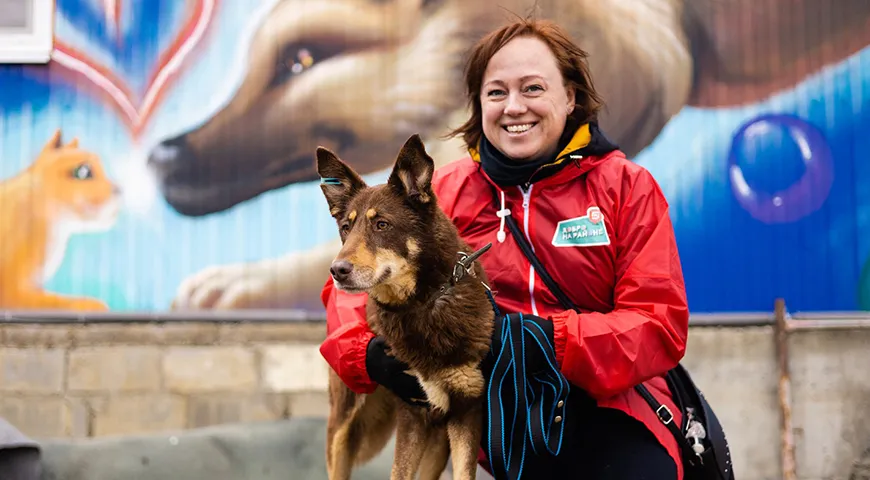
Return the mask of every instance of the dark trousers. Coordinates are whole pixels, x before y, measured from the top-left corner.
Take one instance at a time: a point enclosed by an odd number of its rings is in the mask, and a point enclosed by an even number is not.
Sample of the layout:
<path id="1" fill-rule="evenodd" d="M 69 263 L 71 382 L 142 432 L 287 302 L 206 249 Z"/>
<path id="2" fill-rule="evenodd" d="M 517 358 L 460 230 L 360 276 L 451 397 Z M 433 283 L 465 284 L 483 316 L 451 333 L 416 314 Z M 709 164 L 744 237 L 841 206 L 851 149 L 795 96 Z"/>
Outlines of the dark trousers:
<path id="1" fill-rule="evenodd" d="M 672 458 L 651 432 L 639 421 L 619 410 L 597 407 L 589 397 L 580 398 L 583 393 L 574 389 L 569 404 L 573 406 L 567 415 L 574 419 L 565 424 L 571 430 L 565 432 L 562 449 L 557 457 L 536 457 L 530 447 L 526 453 L 522 477 L 526 479 L 559 480 L 678 480 L 676 466 Z"/>
<path id="2" fill-rule="evenodd" d="M 560 479 L 581 478 L 585 479 L 636 480 L 677 480 L 677 469 L 673 460 L 650 431 L 640 422 L 621 411 L 607 408 L 598 408 L 574 434 L 574 441 L 569 450 L 561 453 L 556 459 L 553 472 L 554 477 Z"/>

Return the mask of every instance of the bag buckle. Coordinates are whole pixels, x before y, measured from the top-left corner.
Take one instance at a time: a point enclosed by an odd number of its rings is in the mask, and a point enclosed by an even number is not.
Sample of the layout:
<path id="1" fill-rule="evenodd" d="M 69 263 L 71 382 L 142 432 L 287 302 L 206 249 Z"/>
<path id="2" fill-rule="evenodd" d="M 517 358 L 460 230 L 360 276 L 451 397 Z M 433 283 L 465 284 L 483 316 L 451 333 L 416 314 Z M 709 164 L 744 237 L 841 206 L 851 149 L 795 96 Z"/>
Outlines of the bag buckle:
<path id="1" fill-rule="evenodd" d="M 661 406 L 657 408 L 656 413 L 662 422 L 666 425 L 670 424 L 674 418 L 672 413 L 666 405 L 662 404 Z M 667 415 L 666 419 L 665 416 L 662 412 L 664 411 Z"/>

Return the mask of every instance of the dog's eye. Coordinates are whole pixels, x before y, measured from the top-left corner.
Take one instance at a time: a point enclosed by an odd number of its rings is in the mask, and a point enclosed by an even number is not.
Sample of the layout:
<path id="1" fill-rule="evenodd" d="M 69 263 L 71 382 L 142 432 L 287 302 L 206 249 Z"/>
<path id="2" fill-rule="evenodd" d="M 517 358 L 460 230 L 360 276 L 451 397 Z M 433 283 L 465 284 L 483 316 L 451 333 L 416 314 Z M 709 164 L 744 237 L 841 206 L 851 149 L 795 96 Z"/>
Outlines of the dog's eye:
<path id="1" fill-rule="evenodd" d="M 342 234 L 346 234 L 350 229 L 350 225 L 347 223 L 343 223 L 340 227 L 340 231 Z"/>
<path id="2" fill-rule="evenodd" d="M 375 223 L 375 228 L 380 231 L 387 230 L 385 229 L 389 228 L 389 223 L 383 220 L 380 220 Z"/>
<path id="3" fill-rule="evenodd" d="M 348 45 L 339 41 L 331 40 L 322 42 L 314 41 L 299 43 L 293 43 L 281 46 L 281 51 L 270 82 L 270 86 L 275 87 L 305 72 L 318 63 L 340 54 L 349 49 Z"/>

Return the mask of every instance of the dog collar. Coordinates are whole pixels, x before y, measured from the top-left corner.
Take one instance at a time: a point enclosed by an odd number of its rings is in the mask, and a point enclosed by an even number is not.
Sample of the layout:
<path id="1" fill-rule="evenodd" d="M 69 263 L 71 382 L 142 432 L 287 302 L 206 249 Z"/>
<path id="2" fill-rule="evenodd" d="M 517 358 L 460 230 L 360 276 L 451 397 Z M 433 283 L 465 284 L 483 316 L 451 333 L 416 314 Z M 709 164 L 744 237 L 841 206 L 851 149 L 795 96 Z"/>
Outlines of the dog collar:
<path id="1" fill-rule="evenodd" d="M 480 249 L 470 254 L 462 251 L 458 252 L 458 259 L 454 266 L 453 272 L 449 280 L 442 285 L 432 301 L 445 294 L 449 289 L 457 284 L 467 275 L 473 275 L 472 268 L 474 261 L 489 250 L 492 246 L 492 243 L 488 243 Z M 396 313 L 402 311 L 403 307 L 396 307 L 392 305 L 383 303 L 375 299 L 376 304 L 383 310 Z M 479 281 L 491 295 L 491 288 L 485 282 Z"/>
<path id="2" fill-rule="evenodd" d="M 449 284 L 442 285 L 440 289 L 441 293 L 443 293 L 451 286 L 455 285 L 467 275 L 472 275 L 471 269 L 474 261 L 489 250 L 492 246 L 492 243 L 488 243 L 480 249 L 470 254 L 463 252 L 458 252 L 459 259 L 455 263 L 453 272 Z M 487 283 L 481 282 L 488 290 L 491 290 Z"/>

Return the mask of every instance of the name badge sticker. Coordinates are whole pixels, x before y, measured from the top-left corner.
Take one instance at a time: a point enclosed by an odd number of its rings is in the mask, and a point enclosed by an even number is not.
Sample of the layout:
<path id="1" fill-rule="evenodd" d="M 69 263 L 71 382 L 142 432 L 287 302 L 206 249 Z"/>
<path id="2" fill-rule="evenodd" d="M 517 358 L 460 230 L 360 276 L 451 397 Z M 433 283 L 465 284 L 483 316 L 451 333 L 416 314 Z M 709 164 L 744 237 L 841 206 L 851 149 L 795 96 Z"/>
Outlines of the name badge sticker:
<path id="1" fill-rule="evenodd" d="M 577 217 L 560 221 L 556 226 L 552 243 L 555 247 L 586 247 L 610 245 L 610 240 L 604 220 L 603 214 L 598 206 L 592 206 L 587 209 L 587 213 L 585 216 Z"/>

